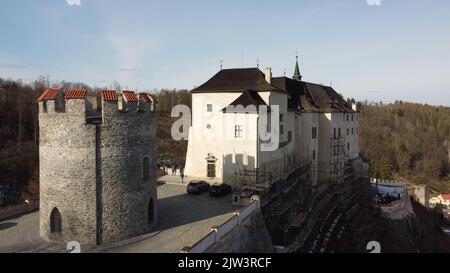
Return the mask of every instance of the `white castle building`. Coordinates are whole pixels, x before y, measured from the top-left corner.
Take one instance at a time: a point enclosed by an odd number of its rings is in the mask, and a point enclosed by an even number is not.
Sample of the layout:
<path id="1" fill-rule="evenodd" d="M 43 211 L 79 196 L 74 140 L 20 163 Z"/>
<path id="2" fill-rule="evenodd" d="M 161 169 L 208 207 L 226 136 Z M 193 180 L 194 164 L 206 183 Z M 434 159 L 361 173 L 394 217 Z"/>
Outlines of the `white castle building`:
<path id="1" fill-rule="evenodd" d="M 284 176 L 289 166 L 306 159 L 312 163 L 311 181 L 313 186 L 332 181 L 338 182 L 345 178 L 345 166 L 354 165 L 360 163 L 358 139 L 358 110 L 355 103 L 348 102 L 331 87 L 302 81 L 297 61 L 293 77 L 273 77 L 269 67 L 264 73 L 257 68 L 223 69 L 202 85 L 192 91 L 192 123 L 190 128 L 185 170 L 186 176 L 224 182 L 236 187 L 236 175 L 243 170 L 256 173 L 270 173 L 272 179 Z M 272 130 L 279 136 L 279 141 L 269 140 L 277 144 L 275 149 L 266 150 L 262 147 L 269 142 L 261 139 L 260 121 L 265 113 L 260 111 L 259 106 L 266 106 L 268 110 L 269 120 L 266 130 L 270 132 L 272 121 L 269 117 L 279 109 L 278 120 L 280 125 Z M 253 105 L 257 108 L 241 110 L 226 111 L 228 107 L 245 106 Z"/>

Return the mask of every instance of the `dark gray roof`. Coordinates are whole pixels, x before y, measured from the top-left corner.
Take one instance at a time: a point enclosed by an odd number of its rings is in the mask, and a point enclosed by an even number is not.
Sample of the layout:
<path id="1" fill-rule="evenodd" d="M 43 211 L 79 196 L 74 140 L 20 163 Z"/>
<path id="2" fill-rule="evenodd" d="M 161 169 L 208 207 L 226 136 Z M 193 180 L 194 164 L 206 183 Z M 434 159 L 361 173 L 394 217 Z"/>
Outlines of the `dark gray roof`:
<path id="1" fill-rule="evenodd" d="M 286 91 L 290 97 L 288 103 L 289 110 L 298 110 L 308 112 L 322 111 L 323 112 L 354 112 L 350 105 L 331 87 L 302 81 L 298 81 L 285 77 L 272 78 L 272 83 L 279 88 Z"/>
<path id="2" fill-rule="evenodd" d="M 266 91 L 285 92 L 281 90 L 273 85 L 268 83 L 265 79 L 265 74 L 257 68 L 242 68 L 240 69 L 225 69 L 221 70 L 205 83 L 191 91 L 191 93 L 224 92 L 242 92 L 246 90 L 260 91 Z"/>
<path id="3" fill-rule="evenodd" d="M 307 82 L 303 82 L 305 85 L 307 90 L 310 94 L 313 100 L 320 110 L 327 112 L 354 112 L 354 111 L 349 103 L 331 87 Z"/>
<path id="4" fill-rule="evenodd" d="M 244 108 L 250 105 L 252 105 L 256 106 L 257 113 L 260 105 L 265 105 L 267 106 L 266 102 L 260 96 L 257 91 L 249 90 L 245 90 L 238 98 L 228 105 L 231 106 L 235 106 L 233 107 L 240 105 L 244 107 Z M 226 112 L 227 107 L 223 108 L 221 111 Z M 267 111 L 270 112 L 270 110 L 268 107 Z M 239 111 L 233 111 L 236 112 L 241 112 Z"/>

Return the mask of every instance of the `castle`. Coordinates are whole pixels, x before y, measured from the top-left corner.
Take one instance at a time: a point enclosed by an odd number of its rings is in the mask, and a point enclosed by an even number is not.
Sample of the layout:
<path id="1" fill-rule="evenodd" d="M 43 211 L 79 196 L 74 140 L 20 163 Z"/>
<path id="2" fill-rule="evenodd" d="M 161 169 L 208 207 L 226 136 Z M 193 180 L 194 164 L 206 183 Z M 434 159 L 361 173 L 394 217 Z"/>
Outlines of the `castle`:
<path id="1" fill-rule="evenodd" d="M 124 91 L 119 94 L 115 91 L 107 90 L 101 92 L 101 97 L 89 96 L 87 90 L 69 90 L 65 92 L 57 88 L 47 89 L 38 99 L 39 107 L 39 123 L 40 197 L 40 236 L 48 241 L 61 242 L 76 241 L 84 245 L 96 245 L 118 241 L 149 232 L 155 223 L 157 214 L 156 205 L 157 198 L 155 168 L 156 115 L 154 111 L 156 107 L 156 101 L 151 95 L 143 93 L 137 94 L 131 91 Z"/>
<path id="2" fill-rule="evenodd" d="M 324 184 L 342 183 L 348 175 L 345 169 L 354 168 L 353 176 L 360 176 L 362 160 L 359 155 L 358 124 L 358 111 L 356 103 L 346 100 L 331 87 L 303 81 L 300 73 L 297 56 L 293 78 L 284 77 L 273 77 L 269 66 L 264 73 L 257 68 L 222 69 L 210 79 L 192 91 L 192 124 L 190 129 L 185 171 L 187 176 L 218 180 L 232 185 L 237 189 L 239 180 L 247 180 L 253 175 L 253 183 L 260 183 L 265 179 L 276 181 L 283 178 L 292 169 L 307 161 L 311 163 L 311 174 L 309 180 L 314 187 Z M 259 134 L 261 113 L 257 111 L 241 111 L 227 112 L 228 107 L 245 106 L 265 106 L 270 110 L 276 105 L 279 109 L 279 128 L 274 128 L 279 137 L 279 144 L 275 150 L 264 151 L 260 148 L 264 143 Z M 268 174 L 267 178 L 262 178 L 261 174 Z M 206 140 L 205 136 L 213 136 Z"/>

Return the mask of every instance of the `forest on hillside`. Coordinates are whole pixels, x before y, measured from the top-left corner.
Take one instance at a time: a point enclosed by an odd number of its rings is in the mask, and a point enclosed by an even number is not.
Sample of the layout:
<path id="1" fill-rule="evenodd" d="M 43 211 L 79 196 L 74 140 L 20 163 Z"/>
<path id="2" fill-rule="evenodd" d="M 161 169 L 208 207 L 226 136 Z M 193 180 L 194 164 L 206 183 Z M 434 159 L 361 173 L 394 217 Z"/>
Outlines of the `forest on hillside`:
<path id="1" fill-rule="evenodd" d="M 361 103 L 360 126 L 360 148 L 363 155 L 370 160 L 372 176 L 379 178 L 403 178 L 415 183 L 423 183 L 431 185 L 435 189 L 441 191 L 448 191 L 450 182 L 449 176 L 450 170 L 450 108 L 403 102 L 399 102 L 385 105 L 381 104 L 369 105 L 365 103 Z"/>
<path id="2" fill-rule="evenodd" d="M 449 173 L 450 169 L 450 108 L 408 103 L 399 102 L 388 105 L 375 105 L 361 104 L 360 131 L 360 143 L 361 153 L 371 161 L 372 177 L 383 178 L 401 177 L 416 183 L 426 183 L 440 191 L 450 191 Z M 83 88 L 91 92 L 97 92 L 102 89 L 111 89 L 122 90 L 121 86 L 115 83 L 107 87 L 91 87 L 82 83 L 69 83 L 65 82 L 51 83 L 47 77 L 41 77 L 29 85 L 18 81 L 0 79 L 0 206 L 22 202 L 27 199 L 31 201 L 38 198 L 38 181 L 39 177 L 38 146 L 39 133 L 38 131 L 37 98 L 46 88 L 58 86 L 64 89 L 75 88 Z M 161 159 L 182 163 L 186 152 L 187 141 L 176 142 L 171 138 L 170 129 L 175 118 L 170 118 L 170 109 L 177 104 L 191 105 L 191 96 L 187 90 L 155 89 L 150 92 L 156 95 L 159 107 L 158 124 L 158 151 Z"/>

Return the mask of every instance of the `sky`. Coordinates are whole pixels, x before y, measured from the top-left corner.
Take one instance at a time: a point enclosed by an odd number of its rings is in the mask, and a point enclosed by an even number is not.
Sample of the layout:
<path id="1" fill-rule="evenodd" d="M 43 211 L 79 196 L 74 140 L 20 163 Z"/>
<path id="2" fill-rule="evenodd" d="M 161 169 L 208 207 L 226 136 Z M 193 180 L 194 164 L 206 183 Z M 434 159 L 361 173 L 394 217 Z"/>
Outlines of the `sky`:
<path id="1" fill-rule="evenodd" d="M 293 1 L 243 0 L 214 1 L 210 0 L 173 1 L 123 0 L 0 0 L 0 77 L 31 82 L 41 75 L 48 75 L 52 81 L 83 82 L 96 87 L 110 86 L 115 80 L 125 88 L 143 91 L 164 88 L 190 89 L 200 85 L 218 72 L 221 59 L 225 68 L 256 67 L 258 59 L 261 70 L 270 65 L 275 76 L 293 76 L 296 52 L 298 51 L 301 73 L 305 81 L 330 85 L 346 97 L 369 102 L 391 102 L 398 100 L 450 106 L 450 0 L 297 0 Z"/>

